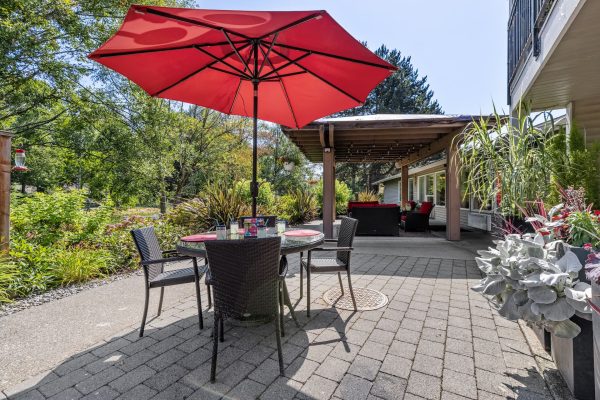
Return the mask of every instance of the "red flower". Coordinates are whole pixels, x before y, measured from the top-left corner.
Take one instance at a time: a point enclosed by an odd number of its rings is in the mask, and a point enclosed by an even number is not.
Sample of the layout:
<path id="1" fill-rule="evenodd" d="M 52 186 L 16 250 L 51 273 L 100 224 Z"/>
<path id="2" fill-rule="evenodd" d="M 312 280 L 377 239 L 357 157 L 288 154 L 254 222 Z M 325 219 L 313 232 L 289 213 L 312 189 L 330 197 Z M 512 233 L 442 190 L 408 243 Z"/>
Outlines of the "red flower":
<path id="1" fill-rule="evenodd" d="M 591 243 L 587 243 L 582 246 L 585 250 L 589 251 L 592 251 L 593 247 Z"/>
<path id="2" fill-rule="evenodd" d="M 593 210 L 593 214 L 596 216 L 600 216 L 600 210 Z"/>

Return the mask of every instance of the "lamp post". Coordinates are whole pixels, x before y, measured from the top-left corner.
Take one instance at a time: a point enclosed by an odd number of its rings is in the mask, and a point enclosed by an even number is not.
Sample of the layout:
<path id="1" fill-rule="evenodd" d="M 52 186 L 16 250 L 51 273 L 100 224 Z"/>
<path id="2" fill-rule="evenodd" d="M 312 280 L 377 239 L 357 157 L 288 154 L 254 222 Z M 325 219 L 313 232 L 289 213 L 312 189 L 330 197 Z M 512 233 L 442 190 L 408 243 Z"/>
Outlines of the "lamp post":
<path id="1" fill-rule="evenodd" d="M 11 175 L 11 141 L 12 135 L 9 133 L 4 131 L 0 131 L 0 251 L 4 250 L 8 250 L 9 244 L 10 212 L 10 197 Z"/>

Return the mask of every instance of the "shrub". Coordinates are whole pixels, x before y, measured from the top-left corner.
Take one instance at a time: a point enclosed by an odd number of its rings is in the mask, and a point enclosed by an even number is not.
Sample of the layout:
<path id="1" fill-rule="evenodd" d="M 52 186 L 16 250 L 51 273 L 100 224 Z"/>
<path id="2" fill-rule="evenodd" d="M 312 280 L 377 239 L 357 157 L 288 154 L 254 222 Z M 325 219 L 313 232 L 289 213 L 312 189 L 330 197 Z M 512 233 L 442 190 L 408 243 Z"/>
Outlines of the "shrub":
<path id="1" fill-rule="evenodd" d="M 71 250 L 59 250 L 54 252 L 53 257 L 51 271 L 54 279 L 57 286 L 67 285 L 105 276 L 110 271 L 111 261 L 111 254 L 108 250 L 75 248 Z"/>
<path id="2" fill-rule="evenodd" d="M 346 214 L 347 210 L 347 204 L 352 196 L 352 192 L 350 188 L 343 182 L 336 180 L 335 182 L 336 210 L 336 214 L 339 215 Z M 315 185 L 313 189 L 317 199 L 318 207 L 321 208 L 323 203 L 323 182 L 322 180 L 317 184 Z"/>
<path id="3" fill-rule="evenodd" d="M 257 199 L 257 213 L 265 215 L 270 214 L 274 212 L 276 203 L 276 198 L 270 183 L 263 180 L 259 182 L 259 191 Z M 235 183 L 234 187 L 239 190 L 246 204 L 251 207 L 252 201 L 250 190 L 250 180 L 240 180 Z"/>
<path id="4" fill-rule="evenodd" d="M 363 202 L 379 201 L 379 195 L 376 193 L 372 191 L 362 191 L 358 193 L 357 198 L 358 201 Z"/>
<path id="5" fill-rule="evenodd" d="M 317 213 L 317 203 L 315 194 L 311 192 L 299 189 L 296 189 L 285 195 L 280 198 L 280 207 L 279 216 L 287 220 L 290 224 L 295 225 L 304 223 L 310 221 L 316 217 Z"/>

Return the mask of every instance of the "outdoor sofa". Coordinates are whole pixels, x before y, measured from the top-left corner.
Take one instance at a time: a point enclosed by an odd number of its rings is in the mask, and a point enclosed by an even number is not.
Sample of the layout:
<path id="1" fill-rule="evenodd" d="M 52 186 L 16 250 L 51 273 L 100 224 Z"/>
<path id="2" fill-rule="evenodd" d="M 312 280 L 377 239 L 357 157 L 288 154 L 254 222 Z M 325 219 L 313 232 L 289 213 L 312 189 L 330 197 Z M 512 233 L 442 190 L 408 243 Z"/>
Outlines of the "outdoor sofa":
<path id="1" fill-rule="evenodd" d="M 364 236 L 368 235 L 379 236 L 399 236 L 398 222 L 400 215 L 400 207 L 396 204 L 380 204 L 377 202 L 350 202 L 348 209 L 348 216 L 359 220 L 356 234 Z"/>

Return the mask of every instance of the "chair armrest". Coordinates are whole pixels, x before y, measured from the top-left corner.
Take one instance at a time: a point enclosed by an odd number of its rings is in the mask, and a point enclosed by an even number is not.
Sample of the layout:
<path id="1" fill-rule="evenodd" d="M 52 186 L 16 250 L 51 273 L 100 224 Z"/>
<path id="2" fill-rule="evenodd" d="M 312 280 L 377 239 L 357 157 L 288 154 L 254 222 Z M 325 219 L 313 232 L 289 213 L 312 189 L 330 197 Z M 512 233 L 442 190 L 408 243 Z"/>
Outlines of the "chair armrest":
<path id="1" fill-rule="evenodd" d="M 325 248 L 316 248 L 309 250 L 309 252 L 313 252 L 313 251 L 317 252 L 321 252 L 340 251 L 345 251 L 349 252 L 353 250 L 353 247 L 327 247 Z"/>
<path id="2" fill-rule="evenodd" d="M 172 255 L 174 254 L 178 254 L 177 250 L 167 250 L 162 252 L 163 257 L 166 256 Z"/>
<path id="3" fill-rule="evenodd" d="M 172 257 L 154 260 L 147 260 L 141 261 L 141 264 L 145 266 L 155 264 L 165 263 L 168 262 L 179 261 L 190 260 L 194 258 L 195 257 L 185 256 L 179 256 L 177 257 Z"/>
<path id="4" fill-rule="evenodd" d="M 329 242 L 337 243 L 337 239 L 324 239 L 324 242 L 328 243 Z"/>

